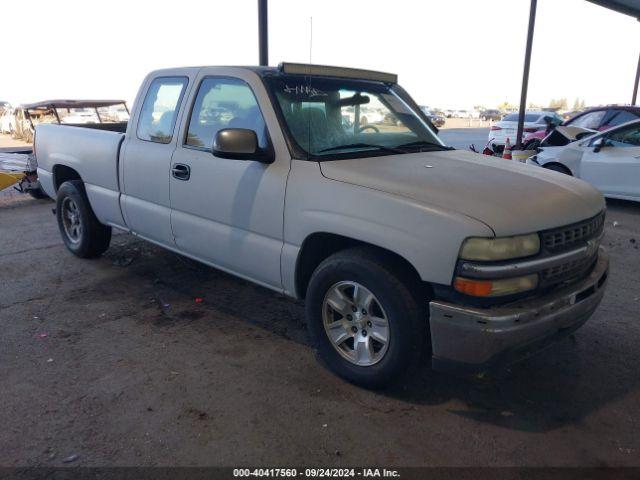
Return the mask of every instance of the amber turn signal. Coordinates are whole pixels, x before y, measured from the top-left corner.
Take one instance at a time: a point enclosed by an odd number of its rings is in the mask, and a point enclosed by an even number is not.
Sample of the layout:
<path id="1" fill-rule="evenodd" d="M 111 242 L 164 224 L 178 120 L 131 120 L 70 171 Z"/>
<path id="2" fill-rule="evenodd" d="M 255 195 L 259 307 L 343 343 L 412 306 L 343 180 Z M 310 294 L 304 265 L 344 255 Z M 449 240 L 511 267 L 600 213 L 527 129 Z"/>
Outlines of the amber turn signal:
<path id="1" fill-rule="evenodd" d="M 478 296 L 489 296 L 493 290 L 493 286 L 491 281 L 487 281 L 475 280 L 457 277 L 454 283 L 454 288 L 458 291 L 467 295 Z"/>
<path id="2" fill-rule="evenodd" d="M 524 276 L 495 280 L 479 280 L 460 277 L 456 277 L 454 281 L 454 288 L 461 293 L 472 296 L 481 297 L 491 297 L 509 295 L 531 290 L 536 288 L 538 283 L 538 276 L 534 274 Z"/>

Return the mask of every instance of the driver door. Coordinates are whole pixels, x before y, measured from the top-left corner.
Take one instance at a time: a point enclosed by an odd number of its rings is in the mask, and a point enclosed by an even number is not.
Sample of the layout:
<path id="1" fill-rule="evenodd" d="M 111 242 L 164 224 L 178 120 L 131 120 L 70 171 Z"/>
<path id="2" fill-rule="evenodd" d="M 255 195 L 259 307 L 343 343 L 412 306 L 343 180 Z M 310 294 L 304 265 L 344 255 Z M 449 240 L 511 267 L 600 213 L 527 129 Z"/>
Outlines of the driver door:
<path id="1" fill-rule="evenodd" d="M 219 130 L 229 128 L 244 128 L 256 132 L 260 148 L 266 148 L 272 141 L 265 119 L 264 107 L 268 105 L 268 101 L 258 102 L 258 98 L 266 98 L 263 87 L 255 75 L 240 71 L 211 68 L 202 72 L 196 82 L 198 86 L 189 99 L 190 114 L 183 126 L 179 144 L 172 157 L 172 171 L 179 167 L 188 173 L 184 175 L 173 174 L 170 179 L 171 223 L 176 245 L 180 251 L 208 264 L 281 291 L 280 256 L 283 245 L 283 216 L 286 181 L 290 165 L 290 157 L 278 153 L 278 145 L 285 147 L 283 142 L 276 142 L 276 160 L 270 164 L 247 160 L 236 160 L 218 157 L 212 153 L 212 144 Z"/>
<path id="2" fill-rule="evenodd" d="M 604 136 L 599 136 L 590 142 L 583 156 L 581 166 L 581 178 L 595 186 L 606 195 L 640 198 L 640 122 L 622 129 L 618 129 Z M 594 145 L 601 138 L 603 143 L 599 151 Z"/>

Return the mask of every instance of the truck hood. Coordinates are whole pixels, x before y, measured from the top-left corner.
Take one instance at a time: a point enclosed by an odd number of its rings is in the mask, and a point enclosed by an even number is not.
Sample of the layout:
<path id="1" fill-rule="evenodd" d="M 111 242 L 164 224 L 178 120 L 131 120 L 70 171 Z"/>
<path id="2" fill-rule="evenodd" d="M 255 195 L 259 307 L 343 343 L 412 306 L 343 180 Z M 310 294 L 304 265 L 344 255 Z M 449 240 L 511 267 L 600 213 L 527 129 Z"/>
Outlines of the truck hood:
<path id="1" fill-rule="evenodd" d="M 480 221 L 489 226 L 497 236 L 517 235 L 566 225 L 594 216 L 605 207 L 603 196 L 587 183 L 572 177 L 538 167 L 459 150 L 452 150 L 321 162 L 320 167 L 323 175 L 330 179 L 374 189 L 411 199 L 422 204 L 465 215 Z"/>

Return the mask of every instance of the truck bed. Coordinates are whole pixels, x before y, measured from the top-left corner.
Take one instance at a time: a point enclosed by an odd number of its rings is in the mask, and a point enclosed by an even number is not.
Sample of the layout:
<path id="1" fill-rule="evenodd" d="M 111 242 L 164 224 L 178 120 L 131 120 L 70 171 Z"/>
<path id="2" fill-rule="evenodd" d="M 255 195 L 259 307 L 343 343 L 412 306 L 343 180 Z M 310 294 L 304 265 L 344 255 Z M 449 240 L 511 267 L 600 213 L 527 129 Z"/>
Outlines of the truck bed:
<path id="1" fill-rule="evenodd" d="M 71 126 L 79 128 L 83 128 L 116 132 L 125 133 L 127 128 L 128 122 L 116 122 L 114 123 L 75 123 L 63 124 L 60 126 Z"/>
<path id="2" fill-rule="evenodd" d="M 104 223 L 119 225 L 124 225 L 119 203 L 119 181 L 118 177 L 119 151 L 124 137 L 124 133 L 101 129 L 79 127 L 50 124 L 52 125 L 39 125 L 36 130 L 35 144 L 38 178 L 43 189 L 52 199 L 56 194 L 56 166 L 60 164 L 77 172 L 83 180 L 87 194 L 94 208 L 96 216 Z"/>

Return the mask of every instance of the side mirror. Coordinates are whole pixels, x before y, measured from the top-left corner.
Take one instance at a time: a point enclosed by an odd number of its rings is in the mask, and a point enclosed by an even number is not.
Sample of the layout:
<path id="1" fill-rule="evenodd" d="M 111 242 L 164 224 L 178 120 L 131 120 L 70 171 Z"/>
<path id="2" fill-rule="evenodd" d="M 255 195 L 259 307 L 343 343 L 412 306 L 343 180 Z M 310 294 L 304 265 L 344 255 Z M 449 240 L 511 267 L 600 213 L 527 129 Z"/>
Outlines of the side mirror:
<path id="1" fill-rule="evenodd" d="M 222 158 L 240 160 L 249 160 L 258 161 L 264 163 L 272 163 L 274 159 L 274 155 L 272 151 L 266 151 L 259 147 L 257 135 L 255 131 L 249 129 L 237 128 L 226 128 L 218 131 L 214 140 L 212 150 L 213 155 Z"/>
<path id="2" fill-rule="evenodd" d="M 605 139 L 604 137 L 600 137 L 593 142 L 591 146 L 593 146 L 593 151 L 594 153 L 598 153 L 605 145 Z"/>

